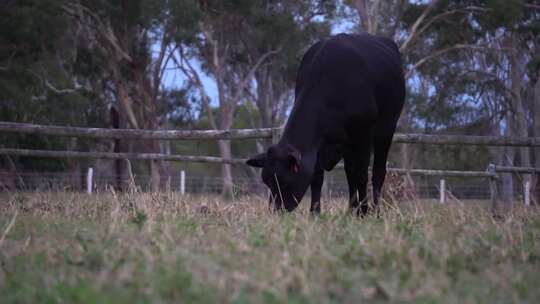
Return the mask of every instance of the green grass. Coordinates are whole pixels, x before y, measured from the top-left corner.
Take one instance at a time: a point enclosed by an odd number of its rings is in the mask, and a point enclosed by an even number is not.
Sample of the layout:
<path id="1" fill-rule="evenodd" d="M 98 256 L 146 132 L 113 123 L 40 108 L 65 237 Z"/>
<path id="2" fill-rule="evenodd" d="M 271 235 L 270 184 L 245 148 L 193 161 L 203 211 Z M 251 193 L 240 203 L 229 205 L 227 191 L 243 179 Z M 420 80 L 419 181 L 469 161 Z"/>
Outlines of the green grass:
<path id="1" fill-rule="evenodd" d="M 537 303 L 540 296 L 540 213 L 534 209 L 518 210 L 502 219 L 495 219 L 480 205 L 449 204 L 445 206 L 433 204 L 410 204 L 387 210 L 379 217 L 357 218 L 347 215 L 345 201 L 333 200 L 323 205 L 323 215 L 316 217 L 308 215 L 306 201 L 297 213 L 281 215 L 269 214 L 263 199 L 254 197 L 223 203 L 216 197 L 178 196 L 172 193 L 119 195 L 113 194 L 36 193 L 4 196 L 0 198 L 0 239 L 5 233 L 5 239 L 0 242 L 0 303 L 217 303 L 354 303 L 363 302 L 384 303 Z"/>

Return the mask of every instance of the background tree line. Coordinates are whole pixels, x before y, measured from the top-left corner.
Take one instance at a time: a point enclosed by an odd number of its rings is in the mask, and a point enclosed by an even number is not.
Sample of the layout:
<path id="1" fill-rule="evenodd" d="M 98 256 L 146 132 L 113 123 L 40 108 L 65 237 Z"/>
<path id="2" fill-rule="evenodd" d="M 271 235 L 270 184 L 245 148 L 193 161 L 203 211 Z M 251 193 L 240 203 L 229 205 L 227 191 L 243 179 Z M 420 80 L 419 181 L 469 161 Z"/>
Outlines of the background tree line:
<path id="1" fill-rule="evenodd" d="M 399 125 L 400 132 L 415 132 L 476 135 L 540 136 L 540 3 L 536 1 L 514 0 L 448 0 L 414 1 L 405 0 L 281 1 L 243 0 L 7 0 L 0 3 L 0 120 L 76 126 L 153 129 L 218 129 L 272 127 L 282 125 L 293 102 L 295 75 L 301 56 L 312 43 L 335 32 L 365 32 L 392 37 L 398 44 L 403 55 L 408 87 L 406 106 Z M 269 144 L 261 141 L 231 142 L 208 142 L 104 141 L 49 138 L 0 134 L 2 145 L 9 147 L 106 151 L 120 151 L 213 155 L 225 157 L 244 157 Z M 539 152 L 526 148 L 439 147 L 401 145 L 393 148 L 392 165 L 399 167 L 483 170 L 489 161 L 504 165 L 540 166 Z M 78 160 L 42 160 L 1 156 L 0 165 L 3 171 L 69 171 L 76 175 L 89 163 Z M 192 172 L 221 175 L 225 193 L 232 192 L 232 177 L 239 175 L 257 175 L 249 168 L 181 163 Z M 152 186 L 156 189 L 172 167 L 160 161 L 133 163 L 133 172 L 152 175 Z M 113 174 L 125 174 L 129 169 L 124 162 L 98 161 L 91 164 Z M 504 175 L 504 193 L 510 198 L 516 180 L 510 175 Z"/>

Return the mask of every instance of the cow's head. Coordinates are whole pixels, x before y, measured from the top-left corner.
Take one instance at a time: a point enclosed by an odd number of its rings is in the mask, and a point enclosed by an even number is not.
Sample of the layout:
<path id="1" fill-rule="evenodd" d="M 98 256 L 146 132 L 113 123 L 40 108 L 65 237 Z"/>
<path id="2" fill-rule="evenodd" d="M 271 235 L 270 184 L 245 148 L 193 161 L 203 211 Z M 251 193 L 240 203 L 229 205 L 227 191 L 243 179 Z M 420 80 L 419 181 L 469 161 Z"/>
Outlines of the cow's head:
<path id="1" fill-rule="evenodd" d="M 264 183 L 268 186 L 271 191 L 270 204 L 274 203 L 276 210 L 280 210 L 283 206 L 287 211 L 293 211 L 298 205 L 309 185 L 313 174 L 313 165 L 308 157 L 304 157 L 294 146 L 278 144 L 269 147 L 266 152 L 257 155 L 251 158 L 246 162 L 249 166 L 262 168 L 261 176 Z"/>

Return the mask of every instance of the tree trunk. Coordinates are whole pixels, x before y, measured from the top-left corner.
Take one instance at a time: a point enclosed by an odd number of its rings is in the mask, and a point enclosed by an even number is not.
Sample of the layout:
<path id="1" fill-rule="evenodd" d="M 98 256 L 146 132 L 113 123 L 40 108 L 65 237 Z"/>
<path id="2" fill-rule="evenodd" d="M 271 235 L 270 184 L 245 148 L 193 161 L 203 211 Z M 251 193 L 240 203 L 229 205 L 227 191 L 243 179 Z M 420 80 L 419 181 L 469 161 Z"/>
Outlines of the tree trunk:
<path id="1" fill-rule="evenodd" d="M 76 191 L 84 189 L 84 184 L 81 184 L 81 175 L 83 171 L 81 167 L 80 160 L 69 158 L 68 161 L 69 170 L 70 178 L 70 184 L 72 191 Z M 77 138 L 73 137 L 68 139 L 67 151 L 76 151 L 77 143 Z"/>
<path id="2" fill-rule="evenodd" d="M 526 115 L 524 102 L 521 91 L 523 80 L 523 66 L 520 61 L 519 54 L 520 51 L 519 38 L 514 32 L 511 37 L 511 43 L 512 45 L 510 57 L 510 64 L 512 100 L 512 105 L 513 113 L 510 113 L 511 117 L 509 120 L 513 123 L 509 126 L 511 136 L 523 138 L 528 136 L 527 115 Z M 526 147 L 518 148 L 520 164 L 523 167 L 531 167 L 530 155 L 529 152 L 530 148 Z M 528 174 L 524 174 L 520 180 L 523 184 L 531 181 L 531 176 Z"/>
<path id="3" fill-rule="evenodd" d="M 407 169 L 412 168 L 411 163 L 412 161 L 410 155 L 410 151 L 412 146 L 408 144 L 401 144 L 400 148 L 401 154 L 401 167 Z M 410 129 L 410 125 L 408 109 L 407 105 L 405 105 L 402 112 L 401 116 L 398 122 L 398 128 L 400 132 L 407 133 Z M 416 197 L 416 190 L 414 181 L 409 173 L 404 175 L 405 182 L 406 188 L 407 186 L 408 191 L 413 198 Z"/>
<path id="4" fill-rule="evenodd" d="M 151 183 L 151 192 L 157 192 L 160 190 L 161 174 L 160 167 L 162 167 L 162 161 L 158 160 L 150 160 L 149 164 Z M 148 140 L 149 153 L 161 153 L 160 144 L 158 140 Z M 158 127 L 151 123 L 149 126 L 150 129 L 155 129 Z M 153 117 L 148 118 L 153 120 Z"/>
<path id="5" fill-rule="evenodd" d="M 152 160 L 150 161 L 151 181 L 151 191 L 154 192 L 158 192 L 160 189 L 160 161 L 156 160 Z"/>
<path id="6" fill-rule="evenodd" d="M 513 207 L 514 194 L 514 190 L 513 173 L 503 173 L 501 178 L 502 182 L 502 198 L 506 208 L 509 209 Z M 511 167 L 515 165 L 515 147 L 503 147 L 500 162 L 503 166 L 507 166 Z M 515 117 L 510 109 L 508 110 L 506 116 L 506 127 L 505 136 L 510 136 L 508 137 L 516 136 L 516 124 Z"/>
<path id="7" fill-rule="evenodd" d="M 21 176 L 20 176 L 16 167 L 15 163 L 9 154 L 5 154 L 2 156 L 4 156 L 7 166 L 7 170 L 8 176 L 4 185 L 3 186 L 10 191 L 16 191 L 17 187 L 24 189 L 26 188 L 24 181 Z M 4 147 L 1 144 L 0 147 Z"/>
<path id="8" fill-rule="evenodd" d="M 360 20 L 360 31 L 365 32 L 371 34 L 377 34 L 378 30 L 378 22 L 377 18 L 380 16 L 379 11 L 381 3 L 381 0 L 372 0 L 374 1 L 366 0 L 355 0 L 355 7 L 358 13 Z"/>
<path id="9" fill-rule="evenodd" d="M 169 181 L 172 177 L 172 173 L 173 163 L 170 161 L 160 161 L 160 169 L 161 175 L 167 177 L 167 187 L 170 187 Z M 171 155 L 171 142 L 169 141 L 162 141 L 160 144 L 160 153 L 168 155 Z M 168 188 L 169 190 L 172 188 Z"/>
<path id="10" fill-rule="evenodd" d="M 501 173 L 502 187 L 502 199 L 506 208 L 510 210 L 513 206 L 514 196 L 514 188 L 513 177 L 512 173 Z M 515 154 L 513 147 L 505 147 L 503 150 L 501 162 L 504 166 L 514 166 L 514 162 Z"/>
<path id="11" fill-rule="evenodd" d="M 223 89 L 220 93 L 220 113 L 219 128 L 223 130 L 231 129 L 234 117 L 235 107 L 234 101 L 228 100 Z M 226 198 L 230 198 L 233 194 L 233 190 L 232 169 L 230 164 L 223 164 L 222 167 L 222 193 Z M 230 140 L 219 140 L 218 143 L 221 156 L 223 158 L 229 159 L 232 158 L 231 145 Z M 218 85 L 218 88 L 224 88 Z"/>
<path id="12" fill-rule="evenodd" d="M 129 180 L 129 176 L 133 176 L 132 167 L 127 161 L 122 160 L 115 163 L 116 180 L 119 191 L 126 191 L 130 190 L 131 184 Z M 128 152 L 132 152 L 131 145 L 131 141 L 123 140 L 115 140 L 115 144 L 114 151 L 116 153 Z M 122 111 L 118 111 L 118 125 L 120 129 L 124 129 L 129 127 L 129 125 L 126 113 Z"/>
<path id="13" fill-rule="evenodd" d="M 488 147 L 488 150 L 493 163 L 497 165 L 504 165 L 504 158 L 506 147 L 502 146 L 498 146 L 496 147 Z M 498 182 L 499 192 L 501 194 L 501 198 L 505 201 L 505 192 L 507 196 L 509 191 L 505 191 L 504 185 L 507 185 L 511 190 L 512 186 L 511 175 L 506 173 L 504 173 L 499 176 L 501 176 L 500 182 Z M 498 117 L 493 117 L 491 122 L 490 135 L 493 136 L 502 136 L 501 131 L 501 122 Z M 507 179 L 510 178 L 510 180 Z"/>
<path id="14" fill-rule="evenodd" d="M 122 178 L 122 170 L 123 166 L 122 164 L 122 160 L 118 159 L 113 161 L 113 168 L 111 174 L 114 178 L 115 187 L 116 191 L 122 191 L 123 187 Z M 115 107 L 111 107 L 109 111 L 109 127 L 113 129 L 120 129 L 120 117 L 119 113 Z M 114 139 L 112 142 L 113 146 L 112 149 L 114 153 L 121 153 L 120 144 L 120 139 Z"/>
<path id="15" fill-rule="evenodd" d="M 268 128 L 275 127 L 272 117 L 272 112 L 273 108 L 278 101 L 272 98 L 272 78 L 268 69 L 270 68 L 266 67 L 261 69 L 255 74 L 255 78 L 257 82 L 257 95 L 256 104 L 258 108 L 260 115 L 260 122 L 259 127 L 264 128 Z M 269 147 L 272 143 L 272 139 L 264 139 L 264 146 Z M 264 150 L 261 145 L 259 141 L 257 141 L 257 148 L 260 154 Z"/>
<path id="16" fill-rule="evenodd" d="M 233 193 L 232 169 L 230 164 L 222 164 L 222 183 L 223 181 L 222 190 L 222 194 L 227 198 L 232 197 Z M 220 140 L 218 141 L 221 157 L 229 159 L 232 158 L 231 147 L 229 140 Z"/>
<path id="17" fill-rule="evenodd" d="M 533 134 L 536 137 L 540 137 L 540 72 L 538 72 L 536 81 L 534 89 L 533 100 Z M 540 175 L 535 176 L 536 180 L 534 189 L 534 193 L 536 193 L 535 202 L 536 205 L 540 205 Z M 537 147 L 535 153 L 533 153 L 535 160 L 535 167 L 540 169 L 540 148 Z"/>
<path id="18" fill-rule="evenodd" d="M 117 100 L 118 100 L 122 110 L 125 114 L 126 120 L 129 124 L 131 128 L 139 129 L 139 125 L 137 121 L 131 100 L 129 96 L 128 91 L 125 84 L 122 79 L 124 78 L 120 74 L 119 69 L 116 64 L 113 60 L 109 60 L 108 64 L 109 64 L 112 77 L 115 86 L 116 92 L 115 90 Z"/>

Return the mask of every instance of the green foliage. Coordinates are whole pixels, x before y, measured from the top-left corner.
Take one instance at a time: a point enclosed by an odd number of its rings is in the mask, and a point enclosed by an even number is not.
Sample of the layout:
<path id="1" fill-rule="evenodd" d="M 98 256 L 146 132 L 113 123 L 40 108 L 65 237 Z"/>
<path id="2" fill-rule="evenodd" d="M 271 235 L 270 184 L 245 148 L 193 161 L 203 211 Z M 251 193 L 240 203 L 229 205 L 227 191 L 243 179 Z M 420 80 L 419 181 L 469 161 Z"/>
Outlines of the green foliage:
<path id="1" fill-rule="evenodd" d="M 202 14 L 195 0 L 176 0 L 174 1 L 168 1 L 170 7 L 169 8 L 172 19 L 169 25 L 172 26 L 176 29 L 174 38 L 177 43 L 181 42 L 185 42 L 189 43 L 193 42 L 196 36 L 199 32 L 199 24 Z"/>
<path id="2" fill-rule="evenodd" d="M 177 128 L 191 128 L 196 122 L 197 118 L 195 113 L 200 112 L 200 108 L 197 103 L 196 99 L 191 95 L 188 89 L 183 88 L 179 89 L 163 89 L 159 97 L 158 106 L 159 106 L 158 111 L 159 115 L 167 118 L 168 122 Z"/>
<path id="3" fill-rule="evenodd" d="M 92 100 L 95 96 L 89 92 L 73 90 L 73 80 L 75 76 L 70 74 L 73 66 L 82 61 L 87 64 L 87 60 L 71 61 L 74 56 L 72 39 L 68 38 L 71 34 L 69 19 L 62 10 L 63 0 L 48 0 L 40 1 L 26 0 L 8 3 L 0 14 L 0 44 L 7 47 L 0 48 L 0 65 L 6 69 L 0 69 L 0 121 L 29 122 L 48 124 L 94 126 L 100 125 L 103 119 L 98 113 L 100 109 Z M 29 136 L 18 136 L 11 134 L 1 134 L 0 139 L 6 146 L 40 149 L 63 149 L 66 140 L 59 138 L 49 138 Z M 66 160 L 41 160 L 29 158 L 21 158 L 16 163 L 28 170 L 43 170 L 52 171 L 64 169 L 67 165 Z M 68 87 L 69 93 L 59 92 Z"/>
<path id="4" fill-rule="evenodd" d="M 409 68 L 422 60 L 429 58 L 408 81 L 407 98 L 406 103 L 412 129 L 406 131 L 413 132 L 477 135 L 492 135 L 498 132 L 502 120 L 507 114 L 512 106 L 508 90 L 510 79 L 502 75 L 509 72 L 504 62 L 509 59 L 509 53 L 502 49 L 508 47 L 509 37 L 513 34 L 518 40 L 518 44 L 511 47 L 517 48 L 522 60 L 527 59 L 528 77 L 536 79 L 537 62 L 535 53 L 529 48 L 538 43 L 535 33 L 540 16 L 537 10 L 527 8 L 526 1 L 514 0 L 509 1 L 495 0 L 484 1 L 470 0 L 444 0 L 438 2 L 431 13 L 427 15 L 424 24 L 429 24 L 404 55 L 405 67 Z M 484 149 L 469 147 L 447 147 L 443 148 L 418 146 L 415 152 L 420 160 L 417 165 L 427 168 L 469 168 L 482 169 L 494 154 Z M 406 1 L 400 26 L 404 30 L 409 30 L 428 6 L 427 2 Z M 528 83 L 523 79 L 522 88 L 522 96 L 526 96 L 528 90 L 532 90 L 532 82 Z M 440 55 L 429 57 L 442 50 Z M 473 163 L 469 155 L 475 155 Z M 471 46 L 457 48 L 456 45 Z M 399 158 L 394 152 L 394 159 Z M 440 17 L 429 20 L 436 15 Z"/>
<path id="5" fill-rule="evenodd" d="M 136 225 L 140 232 L 143 227 L 144 223 L 146 222 L 148 218 L 146 214 L 142 211 L 138 210 L 134 213 L 136 214 L 131 218 L 131 222 Z"/>
<path id="6" fill-rule="evenodd" d="M 485 7 L 491 10 L 489 14 L 484 15 L 485 17 L 481 19 L 483 25 L 490 29 L 495 29 L 499 28 L 504 27 L 511 29 L 516 28 L 520 23 L 524 15 L 525 5 L 524 7 L 525 1 L 521 0 L 488 0 Z"/>
<path id="7" fill-rule="evenodd" d="M 55 44 L 65 31 L 67 23 L 65 17 L 61 11 L 62 0 L 21 0 L 14 3 L 9 3 L 5 4 L 5 10 L 1 11 L 0 26 L 1 40 L 4 45 L 8 46 L 8 50 L 14 46 L 16 46 L 17 57 L 29 60 L 36 59 L 44 51 L 55 47 Z M 1 51 L 6 51 L 6 48 L 2 48 Z"/>
<path id="8" fill-rule="evenodd" d="M 272 63 L 273 75 L 284 78 L 291 86 L 295 76 L 300 59 L 307 47 L 320 38 L 326 36 L 330 33 L 331 19 L 336 6 L 329 1 L 294 1 L 290 0 L 282 1 L 261 1 L 232 0 L 228 1 L 208 1 L 203 7 L 204 21 L 215 31 L 227 38 L 227 42 L 233 46 L 228 50 L 235 53 L 230 56 L 232 60 L 228 64 L 235 65 L 248 65 L 247 58 L 251 56 L 251 64 L 268 51 L 280 49 L 282 51 L 271 59 Z M 319 10 L 320 20 L 300 20 L 300 15 L 309 10 Z M 211 60 L 211 56 L 206 56 L 202 53 L 203 67 L 205 67 L 204 61 Z"/>
<path id="9" fill-rule="evenodd" d="M 39 80 L 32 74 L 30 70 L 44 61 L 48 53 L 56 47 L 66 30 L 66 19 L 60 12 L 61 0 L 26 0 L 6 4 L 4 9 L 0 12 L 0 45 L 5 46 L 0 49 L 0 65 L 8 69 L 0 71 L 0 115 L 2 120 L 10 113 L 19 111 L 18 106 L 27 106 L 33 96 L 37 95 L 40 85 Z M 30 110 L 31 106 L 25 109 Z"/>
<path id="10" fill-rule="evenodd" d="M 220 44 L 219 56 L 227 56 L 223 73 L 228 75 L 226 97 L 234 96 L 239 81 L 261 56 L 272 50 L 281 50 L 278 54 L 270 56 L 255 74 L 257 88 L 267 86 L 273 93 L 286 93 L 292 89 L 302 55 L 313 42 L 328 35 L 334 25 L 342 25 L 343 19 L 335 19 L 343 3 L 330 0 L 303 1 L 291 0 L 270 1 L 258 0 L 132 0 L 82 0 L 81 4 L 92 14 L 109 24 L 121 47 L 133 58 L 133 62 L 121 62 L 119 67 L 129 95 L 135 99 L 136 113 L 144 122 L 150 118 L 142 114 L 147 107 L 139 105 L 140 100 L 149 96 L 136 94 L 134 87 L 143 86 L 145 94 L 154 76 L 150 72 L 156 63 L 155 54 L 163 42 L 170 49 L 181 45 L 193 60 L 199 61 L 206 73 L 215 78 L 208 67 L 213 55 L 201 32 L 205 28 Z M 81 28 L 78 20 L 63 8 L 73 2 L 62 0 L 19 0 L 0 3 L 0 120 L 49 124 L 98 127 L 108 127 L 108 107 L 118 103 L 116 88 L 109 69 L 107 45 L 102 45 Z M 482 52 L 486 67 L 485 75 L 476 74 L 478 59 L 472 60 L 470 50 L 458 49 L 432 59 L 419 68 L 417 76 L 409 82 L 407 103 L 413 131 L 459 133 L 485 135 L 509 109 L 504 80 L 494 76 L 504 63 L 499 52 Z M 528 0 L 441 0 L 428 17 L 438 16 L 414 43 L 415 47 L 403 53 L 405 69 L 435 52 L 458 44 L 484 46 L 488 37 L 496 40 L 512 32 L 519 35 L 521 51 L 532 51 L 540 32 L 539 10 L 527 8 Z M 182 129 L 207 129 L 211 125 L 191 82 L 159 90 L 154 115 L 162 126 Z M 391 30 L 396 19 L 395 29 L 401 40 L 429 4 L 425 1 L 381 1 L 382 32 Z M 249 128 L 281 125 L 283 117 L 267 117 L 259 112 L 256 97 L 245 94 L 241 98 L 234 117 L 233 128 Z M 447 152 L 421 147 L 419 153 L 432 156 L 421 165 L 428 167 L 472 167 L 485 161 L 471 163 L 469 158 L 451 148 Z M 65 150 L 65 139 L 1 134 L 0 140 L 4 146 L 38 149 Z M 204 141 L 173 143 L 175 154 L 218 155 L 217 143 Z M 63 170 L 69 166 L 66 160 L 13 159 L 20 170 Z M 245 157 L 255 152 L 255 140 L 232 142 L 233 157 Z M 214 176 L 219 175 L 219 166 L 195 164 L 181 164 L 176 166 Z M 540 56 L 533 54 L 526 64 L 527 79 L 534 81 L 540 69 Z M 77 150 L 96 149 L 97 141 L 78 141 Z M 246 168 L 235 168 L 235 174 L 246 175 Z M 461 149 L 468 152 L 486 154 L 484 150 Z M 530 88 L 524 88 L 524 96 L 529 96 Z M 213 109 L 215 117 L 219 117 L 219 109 Z M 345 1 L 351 8 L 354 1 Z M 400 157 L 393 151 L 393 160 Z M 4 168 L 6 159 L 0 158 Z"/>

